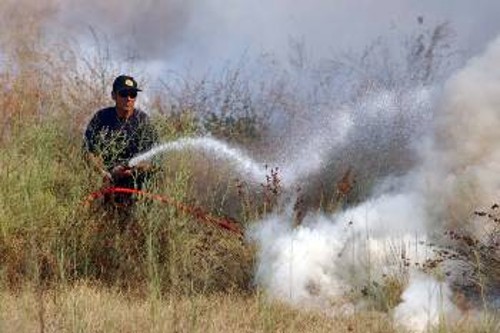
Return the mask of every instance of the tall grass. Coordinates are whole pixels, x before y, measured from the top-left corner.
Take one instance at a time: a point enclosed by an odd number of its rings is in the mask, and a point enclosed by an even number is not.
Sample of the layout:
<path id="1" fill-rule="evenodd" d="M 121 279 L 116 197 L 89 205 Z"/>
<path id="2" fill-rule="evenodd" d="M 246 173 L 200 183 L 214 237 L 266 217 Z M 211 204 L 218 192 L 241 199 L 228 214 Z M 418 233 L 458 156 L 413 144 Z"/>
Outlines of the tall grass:
<path id="1" fill-rule="evenodd" d="M 27 332 L 39 330 L 42 322 L 44 332 L 73 332 L 77 331 L 88 332 L 171 332 L 314 332 L 396 332 L 389 321 L 380 314 L 368 314 L 354 318 L 343 319 L 316 312 L 303 311 L 290 308 L 281 304 L 270 304 L 258 295 L 244 296 L 232 293 L 216 294 L 205 296 L 180 297 L 154 301 L 125 295 L 114 290 L 98 288 L 85 284 L 80 284 L 70 289 L 63 288 L 50 291 L 39 297 L 30 289 L 18 296 L 7 293 L 0 294 L 4 301 L 1 305 L 0 330 Z M 44 307 L 43 320 L 36 302 L 28 301 L 33 299 L 42 302 Z"/>
<path id="2" fill-rule="evenodd" d="M 94 279 L 110 285 L 121 285 L 130 288 L 152 282 L 157 289 L 172 289 L 183 292 L 200 291 L 215 291 L 228 288 L 248 289 L 250 285 L 250 272 L 249 259 L 252 253 L 240 240 L 208 226 L 201 225 L 197 220 L 161 203 L 140 201 L 132 217 L 124 219 L 101 208 L 99 200 L 91 203 L 90 208 L 84 205 L 85 197 L 100 186 L 98 177 L 86 166 L 81 151 L 81 137 L 68 132 L 63 122 L 49 119 L 35 126 L 28 126 L 17 134 L 2 151 L 1 190 L 2 213 L 0 220 L 2 234 L 0 242 L 3 255 L 1 259 L 4 280 L 13 285 L 24 282 L 27 277 L 30 281 L 57 282 L 74 281 L 81 278 Z M 191 179 L 188 168 L 181 168 L 172 179 L 162 179 L 160 174 L 155 185 L 151 184 L 150 191 L 168 196 L 180 202 L 190 202 L 188 196 Z"/>

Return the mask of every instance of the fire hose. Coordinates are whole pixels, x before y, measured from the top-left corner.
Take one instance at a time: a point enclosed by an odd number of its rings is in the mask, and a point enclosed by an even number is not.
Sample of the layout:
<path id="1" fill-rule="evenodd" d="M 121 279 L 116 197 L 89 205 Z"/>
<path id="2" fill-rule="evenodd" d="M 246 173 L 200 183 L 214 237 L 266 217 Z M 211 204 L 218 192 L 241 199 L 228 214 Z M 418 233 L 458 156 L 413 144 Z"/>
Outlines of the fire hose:
<path id="1" fill-rule="evenodd" d="M 155 194 L 136 189 L 119 187 L 108 187 L 92 193 L 84 201 L 84 205 L 90 205 L 95 200 L 110 194 L 129 194 L 134 195 L 163 203 L 176 208 L 178 210 L 195 218 L 200 222 L 211 225 L 215 225 L 219 228 L 226 230 L 242 238 L 243 236 L 243 231 L 237 221 L 229 217 L 215 217 L 203 210 L 202 208 L 182 203 L 167 196 Z"/>

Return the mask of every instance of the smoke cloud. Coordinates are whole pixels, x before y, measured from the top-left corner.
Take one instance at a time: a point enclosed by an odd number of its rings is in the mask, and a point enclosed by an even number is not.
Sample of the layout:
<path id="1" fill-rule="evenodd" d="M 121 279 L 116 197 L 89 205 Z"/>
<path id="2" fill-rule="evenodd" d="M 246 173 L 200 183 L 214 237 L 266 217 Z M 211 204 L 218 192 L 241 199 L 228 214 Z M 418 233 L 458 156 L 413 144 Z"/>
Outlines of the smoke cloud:
<path id="1" fill-rule="evenodd" d="M 60 2 L 59 22 L 55 24 L 70 29 L 76 35 L 88 34 L 90 28 L 107 36 L 116 53 L 124 58 L 129 55 L 145 60 L 155 60 L 159 58 L 167 59 L 175 53 L 177 45 L 182 42 L 182 37 L 190 21 L 194 0 L 170 0 L 166 1 L 150 0 L 136 0 L 120 1 L 116 0 L 104 1 L 84 1 L 71 0 Z"/>
<path id="2" fill-rule="evenodd" d="M 481 0 L 479 4 L 465 0 L 457 0 L 452 3 L 429 0 L 412 1 L 383 0 L 379 1 L 317 0 L 303 2 L 292 0 L 241 0 L 228 2 L 220 0 L 122 0 L 99 1 L 55 0 L 24 0 L 20 1 L 4 0 L 0 6 L 0 11 L 9 12 L 11 7 L 22 8 L 23 17 L 18 18 L 23 21 L 32 20 L 33 12 L 46 14 L 47 31 L 54 39 L 67 33 L 92 43 L 92 37 L 89 32 L 90 27 L 100 34 L 107 36 L 117 61 L 126 61 L 132 57 L 150 63 L 159 63 L 165 68 L 178 68 L 195 67 L 204 72 L 218 62 L 237 59 L 247 52 L 273 54 L 279 59 L 287 60 L 290 38 L 304 41 L 311 56 L 315 59 L 328 57 L 333 53 L 361 49 L 378 37 L 396 30 L 403 35 L 413 32 L 418 26 L 417 17 L 423 18 L 423 22 L 430 27 L 440 22 L 449 22 L 456 32 L 458 48 L 467 52 L 478 53 L 500 30 L 500 23 L 497 18 L 500 11 L 500 4 L 494 0 Z"/>
<path id="3" fill-rule="evenodd" d="M 450 79 L 445 86 L 443 97 L 435 125 L 435 136 L 430 148 L 424 150 L 424 161 L 423 172 L 428 196 L 433 197 L 434 208 L 450 222 L 455 224 L 469 220 L 474 208 L 489 206 L 499 193 L 500 187 L 498 176 L 500 169 L 500 149 L 497 144 L 500 139 L 498 128 L 500 124 L 500 97 L 498 93 L 500 89 L 500 76 L 497 69 L 500 58 L 500 40 L 496 39 L 488 48 L 484 55 L 471 59 L 466 67 Z"/>
<path id="4" fill-rule="evenodd" d="M 417 272 L 412 275 L 407 288 L 402 295 L 402 303 L 394 309 L 394 317 L 396 321 L 400 323 L 410 332 L 424 332 L 429 330 L 440 322 L 440 317 L 446 316 L 448 324 L 460 318 L 460 313 L 457 307 L 451 302 L 452 292 L 447 284 L 439 282 L 430 276 Z"/>
<path id="5" fill-rule="evenodd" d="M 489 46 L 485 54 L 472 60 L 446 83 L 439 102 L 435 104 L 435 116 L 430 135 L 421 139 L 419 144 L 420 164 L 393 186 L 379 188 L 372 197 L 360 205 L 332 215 L 311 213 L 295 228 L 292 213 L 271 216 L 259 222 L 250 236 L 260 246 L 257 280 L 272 296 L 294 304 L 325 306 L 333 298 L 338 299 L 348 291 L 359 290 L 375 281 L 383 281 L 383 277 L 408 275 L 408 282 L 400 303 L 394 310 L 394 320 L 414 331 L 423 331 L 439 322 L 440 316 L 450 318 L 457 315 L 459 309 L 453 304 L 451 290 L 446 281 L 440 282 L 416 269 L 416 265 L 435 258 L 436 253 L 430 243 L 435 242 L 439 246 L 443 229 L 454 228 L 472 231 L 480 240 L 489 228 L 473 219 L 473 210 L 482 205 L 489 205 L 499 194 L 500 154 L 499 142 L 500 78 L 497 69 L 500 58 L 500 38 Z M 414 268 L 401 272 L 401 261 L 406 261 Z M 364 303 L 355 301 L 352 306 L 360 306 Z"/>
<path id="6" fill-rule="evenodd" d="M 260 261 L 257 272 L 257 281 L 268 289 L 273 296 L 296 303 L 325 304 L 334 297 L 341 296 L 352 288 L 360 288 L 369 283 L 369 279 L 397 273 L 399 268 L 397 260 L 404 253 L 407 258 L 417 261 L 426 259 L 426 251 L 430 257 L 431 252 L 423 246 L 417 245 L 426 240 L 425 232 L 422 227 L 425 216 L 420 199 L 408 194 L 381 196 L 335 216 L 328 216 L 321 214 L 311 214 L 306 217 L 300 226 L 293 228 L 290 216 L 272 216 L 260 222 L 257 228 L 251 233 L 251 237 L 260 244 Z"/>

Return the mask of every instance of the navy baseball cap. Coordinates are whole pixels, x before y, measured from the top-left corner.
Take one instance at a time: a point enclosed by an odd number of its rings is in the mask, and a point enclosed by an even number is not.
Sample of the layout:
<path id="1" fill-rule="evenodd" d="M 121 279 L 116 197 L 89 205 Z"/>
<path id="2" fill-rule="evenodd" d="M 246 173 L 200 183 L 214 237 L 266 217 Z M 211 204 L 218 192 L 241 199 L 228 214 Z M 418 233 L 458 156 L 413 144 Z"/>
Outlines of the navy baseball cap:
<path id="1" fill-rule="evenodd" d="M 115 79 L 113 83 L 113 91 L 116 92 L 127 90 L 141 91 L 143 90 L 139 89 L 137 83 L 133 77 L 125 75 L 121 75 L 116 78 Z"/>

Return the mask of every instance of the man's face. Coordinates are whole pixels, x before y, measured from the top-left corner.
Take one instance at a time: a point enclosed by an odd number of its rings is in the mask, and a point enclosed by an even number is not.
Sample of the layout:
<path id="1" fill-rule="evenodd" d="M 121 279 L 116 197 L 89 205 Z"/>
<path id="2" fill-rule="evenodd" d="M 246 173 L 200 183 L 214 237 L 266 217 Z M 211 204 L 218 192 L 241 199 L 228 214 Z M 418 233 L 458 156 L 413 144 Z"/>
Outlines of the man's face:
<path id="1" fill-rule="evenodd" d="M 113 96 L 114 101 L 115 99 L 117 111 L 121 114 L 130 114 L 133 112 L 137 95 L 137 91 L 135 90 L 122 90 L 120 91 L 115 93 L 114 91 Z"/>

